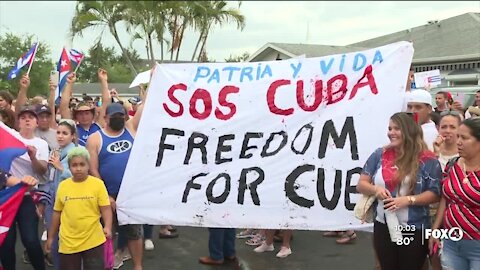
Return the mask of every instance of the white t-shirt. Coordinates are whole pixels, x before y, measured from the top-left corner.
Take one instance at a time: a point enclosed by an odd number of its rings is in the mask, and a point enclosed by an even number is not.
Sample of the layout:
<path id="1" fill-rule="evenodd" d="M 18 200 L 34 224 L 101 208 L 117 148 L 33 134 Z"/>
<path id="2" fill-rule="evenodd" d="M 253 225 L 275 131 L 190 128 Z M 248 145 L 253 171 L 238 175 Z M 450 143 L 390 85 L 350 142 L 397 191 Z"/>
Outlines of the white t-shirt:
<path id="1" fill-rule="evenodd" d="M 441 165 L 443 172 L 445 169 L 446 165 L 450 159 L 455 158 L 453 157 L 458 157 L 459 155 L 460 154 L 456 154 L 449 156 L 444 155 L 440 153 L 438 157 L 438 159 Z"/>
<path id="2" fill-rule="evenodd" d="M 29 175 L 34 177 L 40 181 L 44 179 L 44 176 L 36 174 L 33 170 L 32 163 L 28 153 L 26 153 L 21 156 L 15 159 L 12 163 L 10 171 L 12 175 L 21 178 L 25 176 Z M 46 141 L 37 137 L 30 139 L 26 139 L 20 136 L 16 136 L 26 145 L 34 146 L 37 150 L 36 155 L 37 160 L 41 160 L 47 162 L 49 157 L 48 145 Z"/>
<path id="3" fill-rule="evenodd" d="M 433 146 L 434 142 L 438 136 L 438 134 L 439 134 L 434 122 L 432 121 L 429 122 L 422 125 L 420 126 L 422 127 L 424 140 L 427 145 L 429 150 L 433 152 L 434 150 Z"/>

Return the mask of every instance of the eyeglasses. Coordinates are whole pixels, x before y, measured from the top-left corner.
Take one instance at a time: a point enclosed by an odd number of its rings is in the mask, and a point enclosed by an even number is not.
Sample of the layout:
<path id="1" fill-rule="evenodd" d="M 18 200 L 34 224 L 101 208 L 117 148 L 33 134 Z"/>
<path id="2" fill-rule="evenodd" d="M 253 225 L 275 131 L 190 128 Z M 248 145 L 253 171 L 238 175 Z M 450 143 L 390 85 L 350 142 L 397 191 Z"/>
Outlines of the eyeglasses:
<path id="1" fill-rule="evenodd" d="M 76 127 L 76 126 L 75 122 L 71 119 L 61 119 L 59 122 L 59 124 L 65 123 L 72 127 Z"/>
<path id="2" fill-rule="evenodd" d="M 447 111 L 442 111 L 440 114 L 440 116 L 452 115 L 453 116 L 460 116 L 460 113 L 457 111 L 445 110 Z"/>

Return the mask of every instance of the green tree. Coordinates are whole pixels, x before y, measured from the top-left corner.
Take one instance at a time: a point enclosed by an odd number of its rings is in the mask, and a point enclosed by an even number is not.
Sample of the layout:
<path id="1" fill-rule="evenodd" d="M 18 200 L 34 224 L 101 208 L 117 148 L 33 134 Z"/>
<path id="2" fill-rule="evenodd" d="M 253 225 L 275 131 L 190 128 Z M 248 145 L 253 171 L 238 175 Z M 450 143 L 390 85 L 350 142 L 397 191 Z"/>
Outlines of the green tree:
<path id="1" fill-rule="evenodd" d="M 151 1 L 138 1 L 136 2 L 124 2 L 127 8 L 126 12 L 127 30 L 129 34 L 133 35 L 132 42 L 137 39 L 144 40 L 148 58 L 152 63 L 156 61 L 155 60 L 153 49 L 153 43 L 156 34 L 155 29 L 159 16 L 156 15 L 158 6 L 157 3 L 159 2 Z"/>
<path id="2" fill-rule="evenodd" d="M 120 40 L 116 24 L 119 22 L 123 21 L 126 14 L 127 4 L 123 1 L 78 1 L 70 29 L 71 37 L 82 36 L 83 32 L 88 29 L 103 26 L 103 30 L 98 40 L 99 42 L 106 27 L 112 35 L 119 46 L 126 61 L 133 75 L 137 75 L 137 72 L 128 54 L 127 50 L 123 45 Z"/>
<path id="3" fill-rule="evenodd" d="M 19 58 L 31 48 L 34 42 L 34 36 L 30 34 L 24 35 L 16 35 L 12 33 L 5 33 L 0 36 L 0 89 L 10 91 L 15 97 L 18 92 L 19 84 L 19 79 L 27 72 L 28 66 L 23 67 L 17 78 L 11 80 L 7 80 L 7 75 Z M 31 83 L 28 93 L 29 97 L 40 95 L 47 96 L 49 91 L 49 81 L 50 71 L 54 69 L 53 63 L 50 58 L 50 48 L 43 42 L 41 40 L 31 69 L 29 75 Z"/>
<path id="4" fill-rule="evenodd" d="M 79 81 L 86 82 L 98 82 L 97 72 L 98 68 L 105 68 L 109 66 L 116 61 L 115 51 L 114 47 L 105 47 L 99 42 L 98 42 L 91 47 L 85 55 L 85 57 L 77 71 L 77 76 Z"/>
<path id="5" fill-rule="evenodd" d="M 116 83 L 122 83 L 131 82 L 134 78 L 130 71 L 123 55 L 117 55 L 114 47 L 104 47 L 99 41 L 90 48 L 77 72 L 79 81 L 86 82 L 98 82 L 97 72 L 98 68 L 103 68 L 107 70 L 109 74 L 109 81 Z M 126 52 L 137 70 L 138 68 L 139 70 L 141 62 L 138 53 L 133 49 L 126 49 Z"/>
<path id="6" fill-rule="evenodd" d="M 119 83 L 130 83 L 132 82 L 134 78 L 130 72 L 128 66 L 125 65 L 117 62 L 118 63 L 113 63 L 113 65 L 106 67 L 106 69 L 109 75 L 109 80 L 110 82 Z"/>
<path id="7" fill-rule="evenodd" d="M 243 62 L 247 60 L 250 56 L 251 55 L 247 52 L 245 52 L 241 55 L 235 55 L 235 56 L 230 54 L 230 55 L 226 60 L 225 58 L 225 62 Z"/>
<path id="8" fill-rule="evenodd" d="M 239 9 L 234 8 L 227 8 L 227 1 L 201 1 L 204 10 L 202 14 L 197 21 L 198 28 L 200 29 L 200 35 L 194 50 L 192 57 L 192 62 L 195 58 L 196 54 L 200 45 L 200 49 L 197 60 L 200 61 L 206 53 L 205 54 L 207 40 L 210 32 L 213 26 L 217 24 L 221 26 L 225 23 L 233 22 L 237 24 L 237 29 L 243 30 L 245 26 L 245 17 L 240 13 Z M 241 6 L 241 1 L 239 1 L 238 8 Z"/>
<path id="9" fill-rule="evenodd" d="M 165 46 L 168 48 L 172 42 L 165 38 L 165 34 L 167 30 L 167 25 L 168 19 L 173 10 L 176 6 L 180 5 L 180 1 L 156 1 L 157 6 L 156 10 L 156 14 L 157 18 L 154 25 L 156 34 L 157 41 L 160 45 L 161 53 L 160 54 L 161 63 L 164 59 Z"/>

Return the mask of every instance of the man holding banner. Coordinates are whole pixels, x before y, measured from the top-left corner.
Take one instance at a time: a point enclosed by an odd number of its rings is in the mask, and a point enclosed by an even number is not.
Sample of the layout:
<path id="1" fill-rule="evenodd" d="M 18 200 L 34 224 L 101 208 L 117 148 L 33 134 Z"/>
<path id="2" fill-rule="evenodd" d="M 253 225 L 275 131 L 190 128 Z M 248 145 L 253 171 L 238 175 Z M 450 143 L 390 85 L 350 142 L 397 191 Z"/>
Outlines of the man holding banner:
<path id="1" fill-rule="evenodd" d="M 110 199 L 110 203 L 115 213 L 116 211 L 116 201 L 122 181 L 125 168 L 128 161 L 140 118 L 141 118 L 143 105 L 140 106 L 136 114 L 131 119 L 127 121 L 128 115 L 124 107 L 118 103 L 110 103 L 111 99 L 105 98 L 103 102 L 102 106 L 106 106 L 105 121 L 105 127 L 101 129 L 88 137 L 87 148 L 91 156 L 90 163 L 90 170 L 92 175 L 101 179 L 105 182 Z M 120 227 L 116 221 L 119 234 L 119 239 L 126 237 L 128 241 L 128 248 L 132 257 L 135 270 L 142 270 L 143 244 L 143 234 L 142 223 L 132 224 Z M 123 250 L 119 240 L 119 246 L 116 253 L 116 257 L 122 256 Z"/>

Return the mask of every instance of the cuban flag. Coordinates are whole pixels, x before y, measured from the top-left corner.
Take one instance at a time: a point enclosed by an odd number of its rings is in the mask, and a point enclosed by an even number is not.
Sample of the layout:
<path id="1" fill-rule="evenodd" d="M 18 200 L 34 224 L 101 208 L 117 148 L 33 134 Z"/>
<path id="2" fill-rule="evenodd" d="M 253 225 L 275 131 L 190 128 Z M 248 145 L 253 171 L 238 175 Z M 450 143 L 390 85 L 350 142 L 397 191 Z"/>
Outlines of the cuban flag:
<path id="1" fill-rule="evenodd" d="M 24 197 L 24 195 L 28 188 L 28 186 L 20 183 L 14 186 L 0 191 L 0 245 L 1 247 L 14 220 L 17 213 L 19 207 Z"/>
<path id="2" fill-rule="evenodd" d="M 19 58 L 17 62 L 13 68 L 8 74 L 7 78 L 9 80 L 13 79 L 17 77 L 21 69 L 22 68 L 27 65 L 31 65 L 34 59 L 39 44 L 40 43 L 36 42 L 29 51 Z"/>
<path id="3" fill-rule="evenodd" d="M 439 82 L 441 81 L 441 76 L 439 75 L 435 76 L 431 76 L 427 78 L 428 83 Z"/>
<path id="4" fill-rule="evenodd" d="M 55 100 L 56 104 L 59 104 L 61 95 L 61 93 L 67 81 L 67 76 L 70 72 L 71 68 L 71 63 L 69 55 L 65 49 L 66 48 L 63 48 L 62 53 L 57 65 L 57 70 L 59 73 L 59 82 L 56 89 L 55 96 Z"/>
<path id="5" fill-rule="evenodd" d="M 0 169 L 4 170 L 4 171 L 8 172 L 14 159 L 22 155 L 27 152 L 27 148 L 25 144 L 20 140 L 18 136 L 19 136 L 17 132 L 11 129 L 2 122 L 0 120 Z"/>
<path id="6" fill-rule="evenodd" d="M 43 191 L 39 189 L 32 189 L 30 192 L 31 198 L 32 196 L 32 201 L 36 204 L 42 203 L 46 205 L 49 204 L 49 205 L 53 205 L 53 203 L 52 196 L 47 192 Z"/>
<path id="7" fill-rule="evenodd" d="M 84 58 L 84 54 L 83 53 L 79 51 L 74 49 L 70 49 L 69 53 L 69 57 L 72 63 L 76 66 L 78 66 L 83 59 Z"/>

